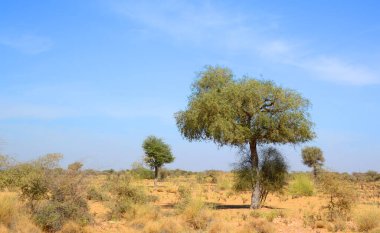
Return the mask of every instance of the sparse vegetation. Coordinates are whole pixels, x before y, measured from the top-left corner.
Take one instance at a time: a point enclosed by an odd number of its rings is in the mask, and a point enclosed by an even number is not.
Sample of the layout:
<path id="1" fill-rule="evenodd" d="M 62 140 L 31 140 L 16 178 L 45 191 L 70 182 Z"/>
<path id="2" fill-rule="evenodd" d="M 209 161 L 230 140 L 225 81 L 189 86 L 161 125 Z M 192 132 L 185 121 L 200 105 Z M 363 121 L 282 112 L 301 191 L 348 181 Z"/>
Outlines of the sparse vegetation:
<path id="1" fill-rule="evenodd" d="M 361 211 L 357 213 L 354 219 L 357 225 L 358 231 L 363 232 L 369 232 L 380 226 L 380 209 L 368 209 L 370 210 Z"/>
<path id="2" fill-rule="evenodd" d="M 303 231 L 324 229 L 332 232 L 347 231 L 376 232 L 380 226 L 377 225 L 378 213 L 377 204 L 380 200 L 376 193 L 378 182 L 368 178 L 374 174 L 358 173 L 354 175 L 328 172 L 321 173 L 315 185 L 311 173 L 286 173 L 286 165 L 280 153 L 273 148 L 260 150 L 262 175 L 268 177 L 261 184 L 268 189 L 266 208 L 250 211 L 246 205 L 251 198 L 250 191 L 253 183 L 250 179 L 245 180 L 238 177 L 242 171 L 226 172 L 213 170 L 201 172 L 188 172 L 180 170 L 166 170 L 167 175 L 165 181 L 157 188 L 149 185 L 152 177 L 141 175 L 150 170 L 136 166 L 130 171 L 83 172 L 81 163 L 74 163 L 63 169 L 58 166 L 60 156 L 50 155 L 28 163 L 13 162 L 0 172 L 5 179 L 4 194 L 0 193 L 0 232 L 36 233 L 41 232 L 77 232 L 82 233 L 103 231 L 118 232 L 223 232 L 227 233 L 240 232 L 276 232 L 276 228 L 287 229 L 289 223 Z M 362 190 L 359 202 L 353 190 Z M 372 208 L 364 210 L 357 207 L 363 203 Z M 298 199 L 287 198 L 288 193 Z M 10 179 L 14 177 L 15 184 Z M 353 207 L 356 211 L 352 214 Z"/>

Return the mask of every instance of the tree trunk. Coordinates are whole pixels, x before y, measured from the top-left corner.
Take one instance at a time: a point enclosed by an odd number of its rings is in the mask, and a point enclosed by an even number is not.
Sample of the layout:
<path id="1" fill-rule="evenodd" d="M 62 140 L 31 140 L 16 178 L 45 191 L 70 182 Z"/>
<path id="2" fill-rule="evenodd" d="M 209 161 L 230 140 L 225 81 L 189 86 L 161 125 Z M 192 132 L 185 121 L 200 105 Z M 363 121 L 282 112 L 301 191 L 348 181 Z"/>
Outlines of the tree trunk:
<path id="1" fill-rule="evenodd" d="M 250 151 L 252 164 L 252 169 L 255 173 L 256 177 L 255 186 L 253 187 L 251 199 L 251 204 L 250 208 L 253 209 L 259 209 L 260 207 L 261 202 L 259 201 L 261 200 L 260 195 L 261 191 L 260 182 L 259 175 L 260 177 L 259 163 L 259 159 L 257 151 L 257 142 L 254 140 L 253 140 L 249 143 L 250 147 Z"/>
<path id="2" fill-rule="evenodd" d="M 315 181 L 317 178 L 317 171 L 318 173 L 317 168 L 318 170 L 317 166 L 313 166 L 313 177 Z"/>
<path id="3" fill-rule="evenodd" d="M 158 166 L 155 166 L 155 172 L 154 185 L 155 189 L 157 187 L 158 177 L 158 170 L 159 170 Z"/>

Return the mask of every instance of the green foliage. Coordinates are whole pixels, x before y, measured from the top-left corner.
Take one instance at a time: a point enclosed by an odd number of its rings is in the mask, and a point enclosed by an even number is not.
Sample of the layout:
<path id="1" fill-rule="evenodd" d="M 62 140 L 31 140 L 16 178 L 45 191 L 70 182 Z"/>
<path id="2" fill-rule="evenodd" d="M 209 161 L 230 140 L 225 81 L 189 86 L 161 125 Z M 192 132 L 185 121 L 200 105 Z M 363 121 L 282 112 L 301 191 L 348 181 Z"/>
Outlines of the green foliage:
<path id="1" fill-rule="evenodd" d="M 290 183 L 288 189 L 289 193 L 293 196 L 295 197 L 306 196 L 312 196 L 314 193 L 314 188 L 315 190 L 314 184 L 312 180 L 309 175 L 303 174 L 295 174 L 293 179 Z"/>
<path id="2" fill-rule="evenodd" d="M 154 136 L 148 136 L 143 143 L 143 148 L 145 152 L 145 156 L 144 160 L 151 168 L 160 167 L 166 163 L 170 163 L 174 161 L 174 157 L 173 156 L 170 148 L 168 144 L 164 143 L 163 140 Z"/>
<path id="3" fill-rule="evenodd" d="M 365 173 L 365 178 L 366 176 L 365 180 L 371 182 L 375 182 L 380 180 L 380 174 L 375 171 L 372 171 L 370 170 Z"/>
<path id="4" fill-rule="evenodd" d="M 308 141 L 315 136 L 311 129 L 312 123 L 307 112 L 310 103 L 298 93 L 292 90 L 282 88 L 269 81 L 256 80 L 245 77 L 239 80 L 234 80 L 232 72 L 227 68 L 207 66 L 204 71 L 200 73 L 199 78 L 193 85 L 192 92 L 189 101 L 187 109 L 176 113 L 176 117 L 177 125 L 182 135 L 189 140 L 211 140 L 220 145 L 230 145 L 241 146 L 253 140 L 258 144 L 275 143 L 295 143 Z"/>
<path id="5" fill-rule="evenodd" d="M 95 187 L 90 187 L 87 191 L 87 198 L 88 200 L 101 201 L 105 201 L 109 199 L 109 197 L 105 194 Z"/>
<path id="6" fill-rule="evenodd" d="M 153 200 L 151 197 L 146 194 L 143 188 L 136 186 L 132 185 L 129 177 L 125 176 L 123 177 L 119 177 L 112 181 L 112 186 L 110 190 L 113 196 L 113 198 L 110 203 L 110 211 L 108 214 L 108 219 L 119 219 L 123 217 L 128 211 L 132 211 L 136 205 L 142 205 L 147 203 Z"/>
<path id="7" fill-rule="evenodd" d="M 288 167 L 286 162 L 283 157 L 279 151 L 272 147 L 268 147 L 261 150 L 259 154 L 261 161 L 259 165 L 259 177 L 257 177 L 255 170 L 253 169 L 251 157 L 246 150 L 241 150 L 242 156 L 240 162 L 236 164 L 234 170 L 233 170 L 235 177 L 234 189 L 237 191 L 241 191 L 252 190 L 256 184 L 257 178 L 260 182 L 260 200 L 261 204 L 264 202 L 269 192 L 280 192 L 286 184 L 286 176 L 288 171 Z"/>
<path id="8" fill-rule="evenodd" d="M 264 180 L 259 178 L 259 159 L 256 151 L 257 145 L 272 144 L 284 144 L 288 143 L 295 144 L 312 140 L 316 136 L 312 130 L 313 123 L 309 120 L 309 101 L 293 90 L 283 88 L 270 81 L 252 79 L 247 76 L 236 80 L 228 68 L 207 66 L 199 75 L 199 79 L 192 85 L 192 90 L 186 110 L 177 112 L 175 116 L 177 125 L 182 135 L 190 141 L 199 140 L 210 140 L 221 146 L 231 146 L 244 147 L 248 145 L 251 158 L 251 173 L 256 173 L 250 180 L 255 180 L 256 185 L 251 187 L 255 189 L 252 207 L 259 208 L 259 192 L 265 192 L 260 196 L 265 198 L 267 189 L 260 189 L 260 182 Z"/>
<path id="9" fill-rule="evenodd" d="M 79 203 L 69 202 L 48 201 L 43 203 L 37 208 L 33 214 L 35 221 L 44 231 L 49 232 L 55 232 L 60 230 L 67 221 L 71 220 L 84 225 L 90 222 L 90 217 L 87 210 L 83 209 L 81 205 L 76 205 Z"/>
<path id="10" fill-rule="evenodd" d="M 317 147 L 306 147 L 302 149 L 302 155 L 303 163 L 309 167 L 313 168 L 313 171 L 315 178 L 317 175 L 318 170 L 322 167 L 325 160 L 321 149 Z"/>
<path id="11" fill-rule="evenodd" d="M 132 169 L 130 171 L 131 175 L 136 178 L 143 179 L 153 179 L 154 177 L 154 172 L 149 169 L 145 168 L 142 163 L 136 162 L 135 161 L 132 165 Z"/>

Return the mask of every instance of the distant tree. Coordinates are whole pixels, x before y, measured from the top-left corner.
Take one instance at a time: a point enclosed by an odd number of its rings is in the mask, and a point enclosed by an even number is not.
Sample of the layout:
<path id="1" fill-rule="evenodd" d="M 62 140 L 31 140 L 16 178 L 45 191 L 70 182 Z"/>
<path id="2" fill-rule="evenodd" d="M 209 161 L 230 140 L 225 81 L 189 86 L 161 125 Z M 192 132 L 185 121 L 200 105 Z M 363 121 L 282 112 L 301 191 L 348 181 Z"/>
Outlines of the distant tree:
<path id="1" fill-rule="evenodd" d="M 144 159 L 145 163 L 149 165 L 153 170 L 154 168 L 155 176 L 154 185 L 157 186 L 157 182 L 159 170 L 164 164 L 173 162 L 175 158 L 172 154 L 170 146 L 164 142 L 161 138 L 158 138 L 154 136 L 149 136 L 144 141 L 142 146 L 145 152 L 145 156 Z"/>
<path id="2" fill-rule="evenodd" d="M 83 167 L 83 163 L 79 162 L 75 162 L 73 163 L 68 165 L 68 170 L 75 172 L 81 171 L 79 170 Z"/>
<path id="3" fill-rule="evenodd" d="M 314 139 L 314 133 L 312 129 L 313 124 L 309 119 L 308 109 L 309 101 L 303 98 L 300 94 L 293 90 L 283 88 L 270 81 L 257 80 L 246 77 L 235 81 L 233 73 L 227 68 L 209 66 L 199 74 L 199 78 L 193 85 L 187 109 L 176 113 L 176 119 L 177 125 L 182 135 L 189 140 L 210 140 L 222 146 L 248 147 L 251 158 L 251 164 L 254 171 L 255 184 L 252 190 L 251 208 L 260 208 L 261 191 L 262 187 L 260 176 L 259 157 L 257 151 L 258 145 L 273 144 L 296 144 Z"/>
<path id="4" fill-rule="evenodd" d="M 302 155 L 303 163 L 307 166 L 312 168 L 313 170 L 314 179 L 315 177 L 316 179 L 318 171 L 321 169 L 325 160 L 321 149 L 317 147 L 306 147 L 302 149 Z"/>

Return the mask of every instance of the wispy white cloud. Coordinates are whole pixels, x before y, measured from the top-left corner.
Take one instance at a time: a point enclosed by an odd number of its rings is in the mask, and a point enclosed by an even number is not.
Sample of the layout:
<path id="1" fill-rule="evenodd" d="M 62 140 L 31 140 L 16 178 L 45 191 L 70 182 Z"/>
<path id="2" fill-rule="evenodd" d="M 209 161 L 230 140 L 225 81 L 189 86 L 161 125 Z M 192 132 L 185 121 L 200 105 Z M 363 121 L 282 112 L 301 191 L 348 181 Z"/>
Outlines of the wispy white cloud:
<path id="1" fill-rule="evenodd" d="M 248 15 L 232 9 L 226 9 L 212 4 L 208 1 L 191 2 L 170 0 L 166 1 L 121 1 L 115 0 L 110 4 L 113 11 L 147 28 L 153 33 L 158 32 L 165 33 L 177 41 L 190 42 L 194 45 L 212 47 L 231 52 L 244 52 L 258 56 L 271 62 L 284 64 L 302 69 L 308 72 L 314 77 L 336 83 L 352 85 L 367 85 L 380 83 L 379 74 L 364 64 L 349 62 L 344 58 L 334 54 L 323 54 L 313 49 L 311 45 L 305 45 L 297 41 L 281 38 L 277 30 L 280 24 L 276 19 L 261 18 L 257 15 Z"/>
<path id="2" fill-rule="evenodd" d="M 0 45 L 7 46 L 17 50 L 24 53 L 31 54 L 37 54 L 50 50 L 53 45 L 53 41 L 49 38 L 40 36 L 32 35 L 10 36 L 1 36 L 0 34 Z"/>

